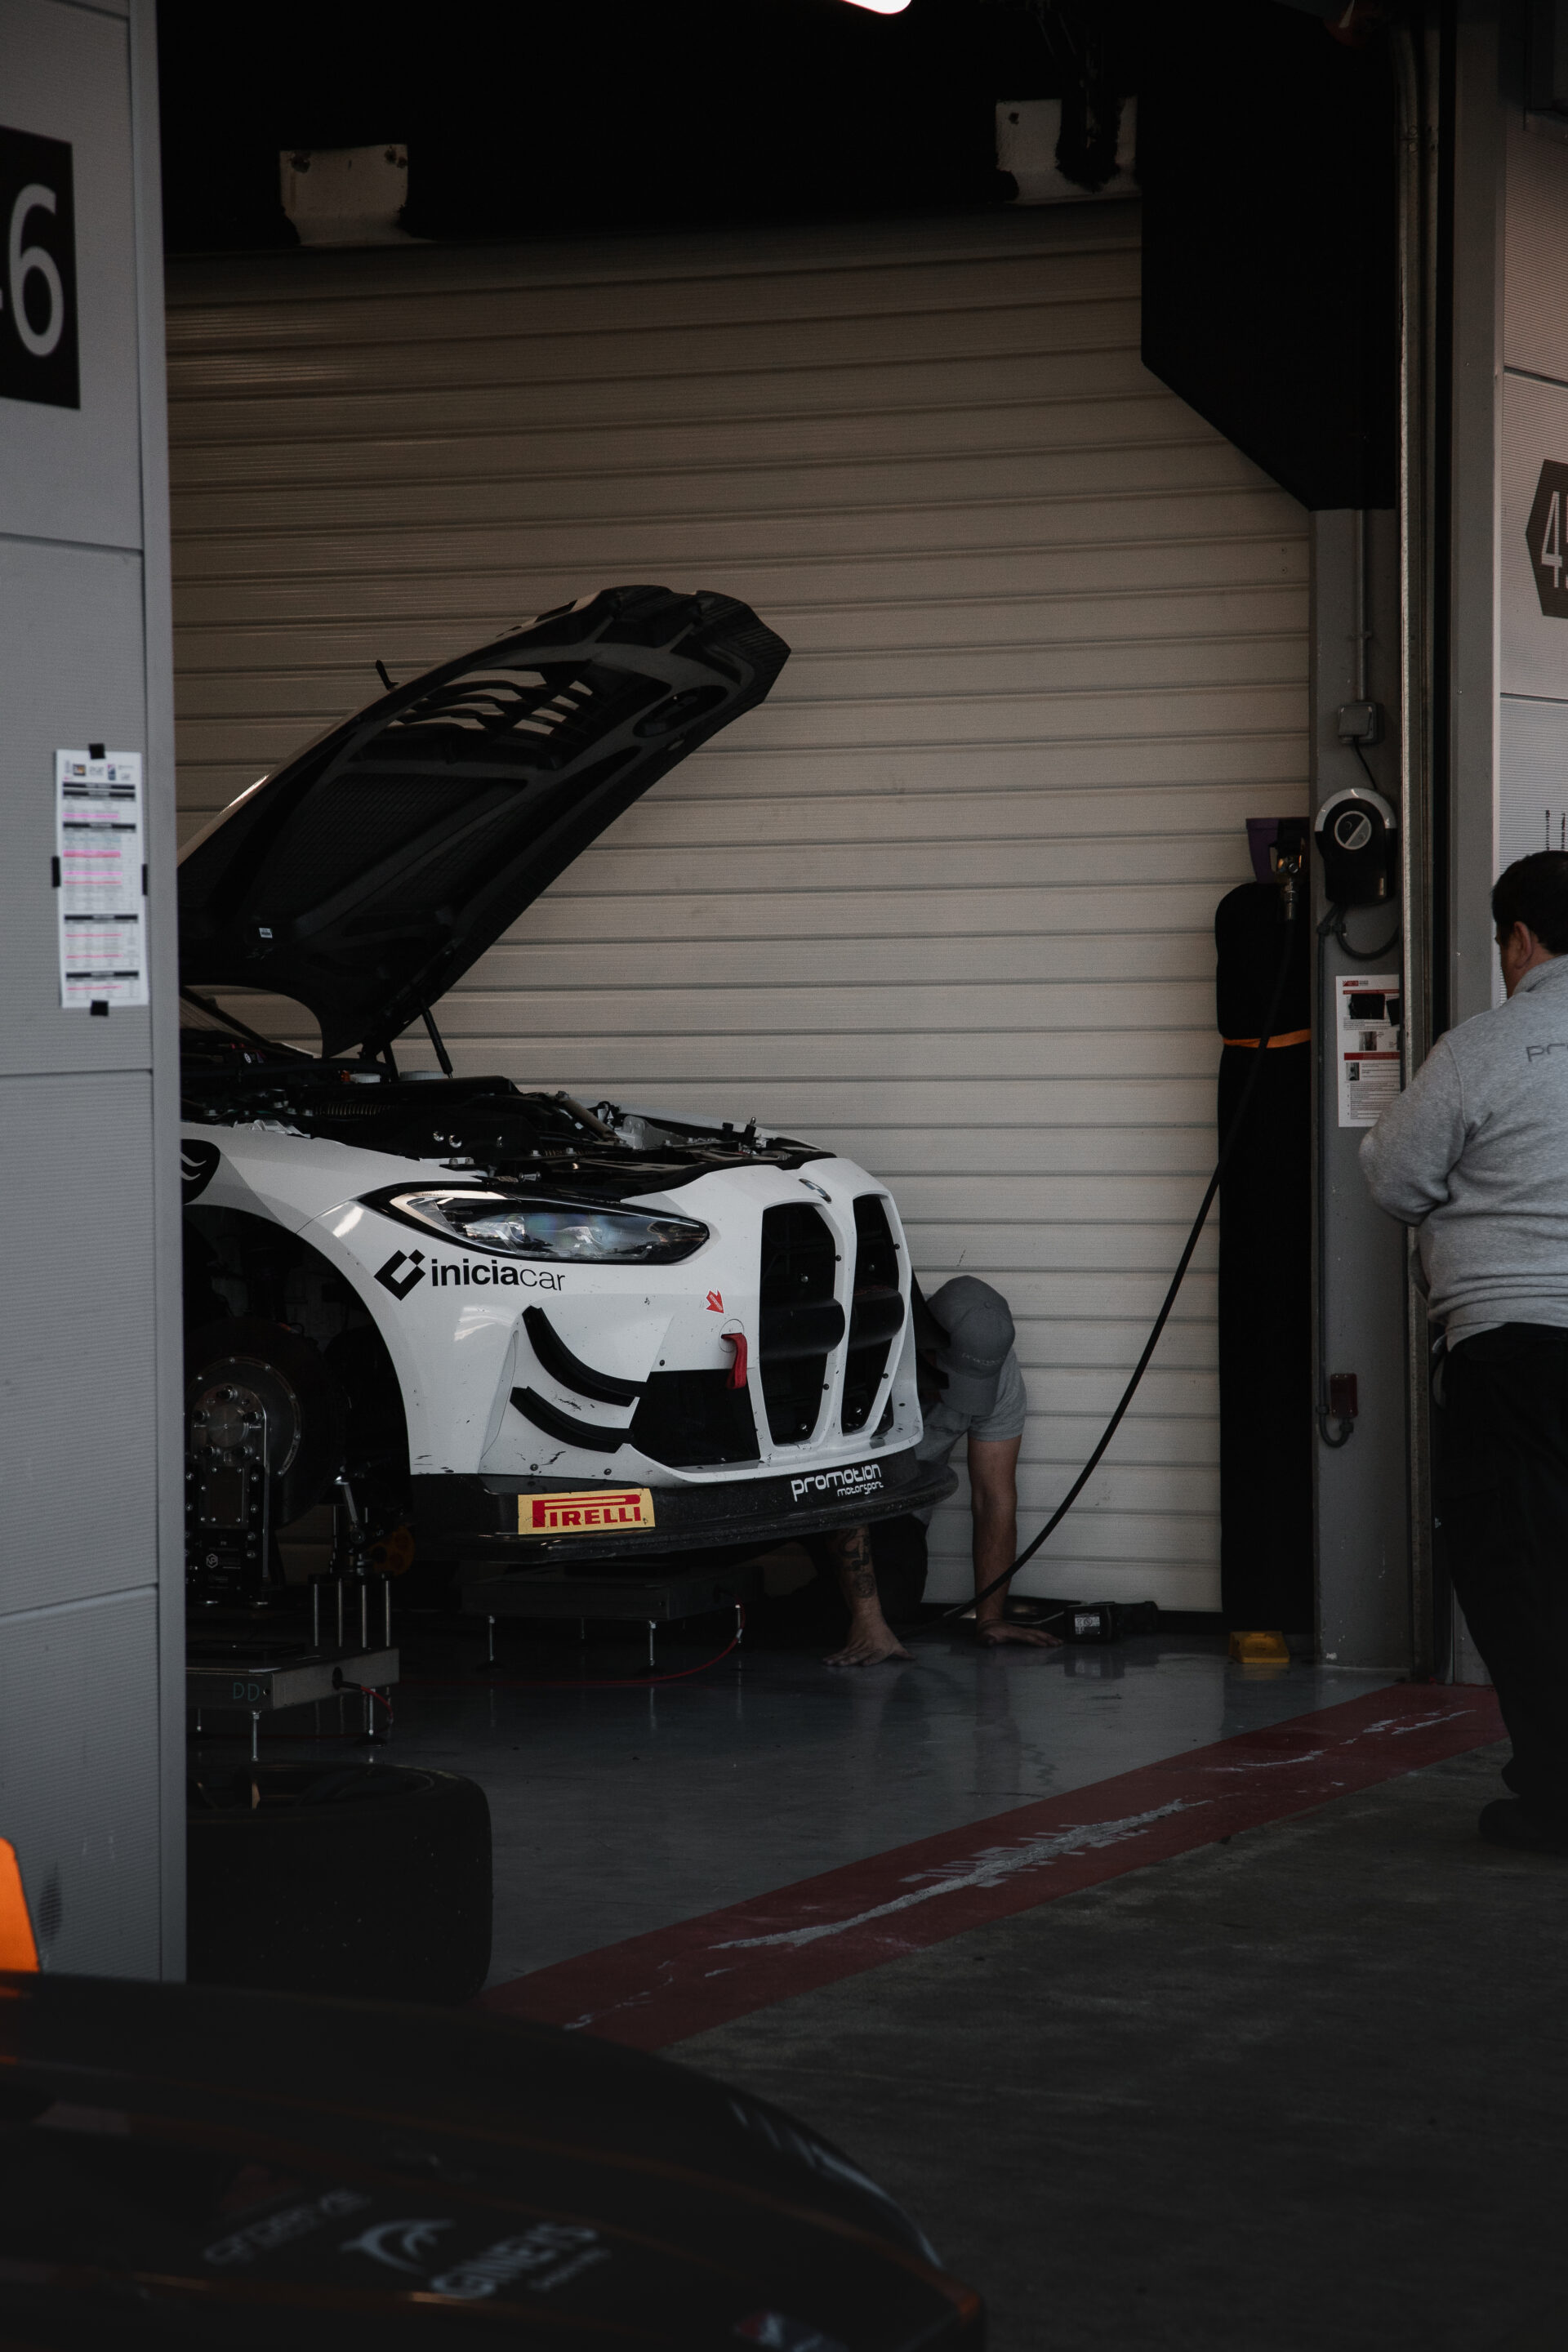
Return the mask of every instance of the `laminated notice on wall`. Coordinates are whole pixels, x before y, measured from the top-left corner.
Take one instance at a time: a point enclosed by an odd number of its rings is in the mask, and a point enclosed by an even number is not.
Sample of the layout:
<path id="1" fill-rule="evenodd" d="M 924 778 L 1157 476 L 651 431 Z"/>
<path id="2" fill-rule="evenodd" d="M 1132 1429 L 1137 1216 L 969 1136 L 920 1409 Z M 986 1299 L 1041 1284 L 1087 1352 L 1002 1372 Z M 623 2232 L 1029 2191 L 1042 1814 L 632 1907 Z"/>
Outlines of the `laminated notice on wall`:
<path id="1" fill-rule="evenodd" d="M 146 913 L 142 756 L 114 751 L 96 757 L 82 750 L 56 751 L 57 851 L 55 878 L 58 906 L 61 1007 L 79 1009 L 148 1004 Z"/>
<path id="2" fill-rule="evenodd" d="M 1335 1045 L 1338 1077 L 1338 1122 L 1341 1129 L 1372 1127 L 1400 1090 L 1401 982 L 1397 974 L 1341 975 L 1334 982 L 1336 1006 Z"/>

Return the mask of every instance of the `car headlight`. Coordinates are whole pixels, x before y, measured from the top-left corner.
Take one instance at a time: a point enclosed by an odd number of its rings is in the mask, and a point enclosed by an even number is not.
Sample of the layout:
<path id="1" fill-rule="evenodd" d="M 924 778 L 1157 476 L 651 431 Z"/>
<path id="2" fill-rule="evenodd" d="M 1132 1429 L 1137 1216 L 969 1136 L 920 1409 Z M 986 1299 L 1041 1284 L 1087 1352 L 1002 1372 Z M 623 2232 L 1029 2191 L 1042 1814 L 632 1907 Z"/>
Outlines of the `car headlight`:
<path id="1" fill-rule="evenodd" d="M 429 1189 L 395 1188 L 367 1198 L 364 1204 L 468 1248 L 533 1259 L 606 1264 L 669 1264 L 689 1257 L 710 1235 L 701 1222 L 658 1212 L 607 1206 L 594 1202 L 528 1198 L 471 1188 Z"/>

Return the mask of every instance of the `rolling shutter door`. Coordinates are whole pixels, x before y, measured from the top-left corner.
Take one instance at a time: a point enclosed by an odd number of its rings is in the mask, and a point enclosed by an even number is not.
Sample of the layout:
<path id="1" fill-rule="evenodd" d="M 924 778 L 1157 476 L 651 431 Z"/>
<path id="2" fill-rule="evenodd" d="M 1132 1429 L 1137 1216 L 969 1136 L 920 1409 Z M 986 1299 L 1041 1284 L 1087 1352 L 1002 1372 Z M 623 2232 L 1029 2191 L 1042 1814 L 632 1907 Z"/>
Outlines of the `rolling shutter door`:
<path id="1" fill-rule="evenodd" d="M 752 602 L 795 650 L 771 701 L 658 786 L 554 887 L 439 1010 L 457 1063 L 583 1094 L 762 1119 L 842 1148 L 889 1183 L 928 1288 L 960 1268 L 992 1279 L 1013 1304 L 1032 1404 L 1020 1482 L 1026 1533 L 1063 1489 L 1119 1392 L 1178 1252 L 1214 1154 L 1213 908 L 1247 870 L 1244 818 L 1306 809 L 1305 515 L 1140 365 L 1136 209 L 1110 205 L 966 220 L 557 249 L 395 249 L 174 266 L 169 289 L 182 803 L 191 826 L 376 688 L 375 658 L 400 678 L 549 606 L 616 580 L 715 586 Z M 1074 1517 L 1025 1580 L 1033 1589 L 1218 1607 L 1213 1233 L 1131 1416 Z M 964 1590 L 967 1523 L 950 1505 L 934 1530 L 932 1593 Z"/>

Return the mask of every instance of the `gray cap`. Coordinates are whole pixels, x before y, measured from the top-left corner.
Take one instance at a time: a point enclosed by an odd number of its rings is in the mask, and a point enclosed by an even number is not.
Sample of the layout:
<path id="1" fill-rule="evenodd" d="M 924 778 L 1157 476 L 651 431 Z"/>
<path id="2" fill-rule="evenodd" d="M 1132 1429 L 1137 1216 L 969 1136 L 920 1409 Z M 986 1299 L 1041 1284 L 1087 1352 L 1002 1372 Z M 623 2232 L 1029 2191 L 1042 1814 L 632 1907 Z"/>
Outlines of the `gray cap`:
<path id="1" fill-rule="evenodd" d="M 942 1401 L 963 1413 L 984 1417 L 994 1406 L 1001 1370 L 1015 1342 L 1015 1326 L 1006 1302 L 995 1289 L 976 1276 L 957 1276 L 942 1286 L 929 1301 L 931 1314 L 946 1336 L 946 1345 L 935 1353 L 935 1363 L 948 1377 Z"/>

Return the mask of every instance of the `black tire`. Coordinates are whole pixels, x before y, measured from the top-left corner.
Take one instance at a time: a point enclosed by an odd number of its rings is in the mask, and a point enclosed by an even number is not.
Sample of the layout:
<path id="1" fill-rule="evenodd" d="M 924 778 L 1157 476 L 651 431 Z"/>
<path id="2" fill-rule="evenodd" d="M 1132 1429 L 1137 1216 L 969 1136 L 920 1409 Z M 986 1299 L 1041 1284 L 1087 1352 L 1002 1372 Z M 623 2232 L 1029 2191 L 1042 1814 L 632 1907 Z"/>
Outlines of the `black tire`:
<path id="1" fill-rule="evenodd" d="M 479 1785 L 456 1774 L 377 1764 L 243 1766 L 223 1783 L 192 1784 L 188 1824 L 188 1978 L 197 1983 L 449 2004 L 463 2003 L 479 1991 L 489 1966 L 492 1908 L 491 1840 L 488 1802 Z"/>
<path id="2" fill-rule="evenodd" d="M 191 1441 L 190 1416 L 209 1391 L 228 1388 L 258 1398 L 268 1414 L 274 1468 L 273 1527 L 289 1525 L 324 1496 L 342 1464 L 346 1412 L 342 1391 L 317 1349 L 303 1338 L 263 1318 L 243 1318 L 210 1323 L 188 1335 L 185 1344 L 187 1447 Z"/>

